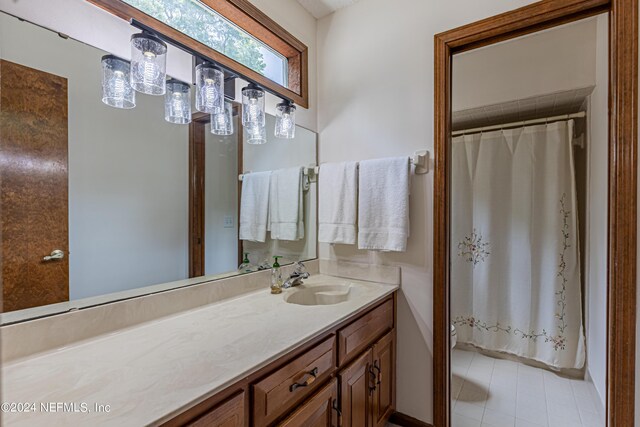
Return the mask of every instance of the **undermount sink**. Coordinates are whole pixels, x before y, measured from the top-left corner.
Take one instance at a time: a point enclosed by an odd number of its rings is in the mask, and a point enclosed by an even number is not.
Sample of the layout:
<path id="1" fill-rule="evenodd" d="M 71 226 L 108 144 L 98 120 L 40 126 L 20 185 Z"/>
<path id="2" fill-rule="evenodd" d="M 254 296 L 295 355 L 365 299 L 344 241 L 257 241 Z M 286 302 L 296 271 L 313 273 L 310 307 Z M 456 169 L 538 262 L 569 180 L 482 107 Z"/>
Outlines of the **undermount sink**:
<path id="1" fill-rule="evenodd" d="M 345 284 L 341 285 L 324 285 L 302 288 L 296 288 L 288 292 L 284 298 L 287 303 L 302 305 L 328 305 L 337 304 L 348 300 L 350 295 L 351 288 L 351 284 Z"/>

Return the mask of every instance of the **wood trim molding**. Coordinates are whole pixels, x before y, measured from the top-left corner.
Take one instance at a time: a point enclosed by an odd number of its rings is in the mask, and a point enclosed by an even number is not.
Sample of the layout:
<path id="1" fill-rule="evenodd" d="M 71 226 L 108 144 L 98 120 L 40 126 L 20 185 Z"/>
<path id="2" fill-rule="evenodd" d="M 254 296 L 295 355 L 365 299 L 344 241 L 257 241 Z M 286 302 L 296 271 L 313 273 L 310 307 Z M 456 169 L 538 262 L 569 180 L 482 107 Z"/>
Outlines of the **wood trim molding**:
<path id="1" fill-rule="evenodd" d="M 608 426 L 634 426 L 635 393 L 636 317 L 637 253 L 637 185 L 638 89 L 638 0 L 612 0 L 609 20 L 609 224 L 608 291 L 607 418 Z"/>
<path id="2" fill-rule="evenodd" d="M 205 126 L 209 119 L 209 115 L 195 114 L 189 126 L 189 220 L 189 240 L 188 244 L 189 260 L 189 278 L 204 276 L 205 242 L 205 208 L 204 204 L 205 188 Z"/>
<path id="3" fill-rule="evenodd" d="M 544 0 L 533 4 L 436 35 L 435 39 L 434 136 L 435 140 L 434 219 L 434 425 L 438 427 L 450 426 L 450 353 L 448 256 L 450 243 L 448 239 L 449 219 L 448 181 L 451 161 L 449 150 L 451 130 L 451 63 L 453 54 L 506 40 L 608 11 L 609 15 L 609 185 L 608 274 L 607 423 L 609 427 L 634 426 L 635 384 L 637 211 L 638 53 L 638 0 Z"/>
<path id="4" fill-rule="evenodd" d="M 205 210 L 205 201 L 206 151 L 205 147 L 206 135 L 206 126 L 210 121 L 210 114 L 195 112 L 192 116 L 192 121 L 189 126 L 189 235 L 189 277 L 199 277 L 205 275 L 205 233 L 206 229 Z M 233 102 L 233 116 L 238 118 L 235 132 L 237 147 L 237 168 L 238 174 L 242 173 L 243 167 L 243 128 L 241 122 L 241 104 Z M 237 180 L 237 207 L 238 211 L 236 219 L 239 227 L 240 219 L 240 206 L 242 186 L 242 182 Z M 243 251 L 242 242 L 238 235 L 237 265 L 241 265 L 243 258 Z"/>
<path id="5" fill-rule="evenodd" d="M 250 34 L 263 42 L 288 59 L 289 71 L 289 78 L 288 87 L 283 86 L 271 80 L 259 73 L 150 16 L 121 0 L 86 0 L 89 2 L 127 21 L 133 18 L 157 32 L 165 35 L 225 68 L 241 74 L 253 80 L 266 89 L 292 100 L 298 105 L 304 108 L 309 108 L 308 85 L 308 50 L 307 46 L 257 8 L 247 0 L 201 0 L 201 1 Z"/>
<path id="6" fill-rule="evenodd" d="M 389 422 L 395 425 L 403 427 L 433 427 L 432 425 L 424 422 L 420 420 L 399 412 L 394 412 L 389 419 Z"/>

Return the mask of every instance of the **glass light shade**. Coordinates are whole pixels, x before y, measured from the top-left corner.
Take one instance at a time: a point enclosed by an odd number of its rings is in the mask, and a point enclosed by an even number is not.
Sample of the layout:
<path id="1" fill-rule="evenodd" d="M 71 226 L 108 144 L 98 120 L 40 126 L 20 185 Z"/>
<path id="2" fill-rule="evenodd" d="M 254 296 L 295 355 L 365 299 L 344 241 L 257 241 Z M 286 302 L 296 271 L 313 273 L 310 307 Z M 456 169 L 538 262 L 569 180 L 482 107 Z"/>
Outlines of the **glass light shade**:
<path id="1" fill-rule="evenodd" d="M 218 135 L 230 135 L 234 133 L 233 120 L 233 115 L 232 106 L 230 102 L 225 102 L 225 106 L 224 111 L 220 113 L 216 113 L 211 115 L 211 133 Z"/>
<path id="2" fill-rule="evenodd" d="M 295 115 L 296 107 L 291 103 L 287 101 L 277 104 L 276 109 L 275 137 L 280 138 L 293 139 L 295 136 Z"/>
<path id="3" fill-rule="evenodd" d="M 242 89 L 242 97 L 243 107 L 242 122 L 244 127 L 251 127 L 260 126 L 264 127 L 265 123 L 265 91 L 253 84 L 250 85 Z"/>
<path id="4" fill-rule="evenodd" d="M 170 79 L 166 84 L 165 104 L 165 120 L 171 123 L 180 124 L 187 124 L 191 122 L 191 93 L 189 85 L 183 82 L 174 79 Z"/>
<path id="5" fill-rule="evenodd" d="M 201 112 L 212 114 L 220 113 L 224 111 L 224 74 L 221 69 L 209 63 L 203 63 L 196 66 L 196 109 Z"/>
<path id="6" fill-rule="evenodd" d="M 131 35 L 131 85 L 136 91 L 151 95 L 164 95 L 166 90 L 166 63 L 167 45 L 157 37 L 151 34 L 145 33 Z"/>
<path id="7" fill-rule="evenodd" d="M 102 102 L 112 107 L 124 109 L 129 109 L 134 108 L 136 104 L 135 97 L 135 92 L 130 85 L 130 63 L 127 61 L 112 55 L 107 55 L 102 57 Z"/>
<path id="8" fill-rule="evenodd" d="M 246 128 L 247 136 L 247 143 L 255 145 L 265 144 L 267 142 L 266 137 L 266 129 L 264 125 L 260 126 L 252 126 Z"/>

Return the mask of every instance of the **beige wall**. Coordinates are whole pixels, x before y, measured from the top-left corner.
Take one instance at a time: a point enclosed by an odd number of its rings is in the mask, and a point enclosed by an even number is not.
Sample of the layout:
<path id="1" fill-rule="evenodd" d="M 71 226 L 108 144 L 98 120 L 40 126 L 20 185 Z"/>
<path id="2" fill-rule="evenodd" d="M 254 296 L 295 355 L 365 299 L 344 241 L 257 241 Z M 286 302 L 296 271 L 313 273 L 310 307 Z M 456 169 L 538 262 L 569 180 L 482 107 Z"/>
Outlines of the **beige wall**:
<path id="1" fill-rule="evenodd" d="M 607 291 L 607 213 L 608 175 L 608 16 L 602 15 L 597 17 L 597 28 L 595 72 L 596 84 L 589 101 L 589 126 L 587 146 L 588 156 L 587 226 L 586 247 L 585 285 L 586 289 L 586 330 L 587 366 L 588 374 L 595 386 L 604 408 L 606 397 Z"/>
<path id="2" fill-rule="evenodd" d="M 596 18 L 591 18 L 505 42 L 455 55 L 453 61 L 452 110 L 457 111 L 481 107 L 592 86 L 596 84 L 595 51 L 597 29 Z"/>

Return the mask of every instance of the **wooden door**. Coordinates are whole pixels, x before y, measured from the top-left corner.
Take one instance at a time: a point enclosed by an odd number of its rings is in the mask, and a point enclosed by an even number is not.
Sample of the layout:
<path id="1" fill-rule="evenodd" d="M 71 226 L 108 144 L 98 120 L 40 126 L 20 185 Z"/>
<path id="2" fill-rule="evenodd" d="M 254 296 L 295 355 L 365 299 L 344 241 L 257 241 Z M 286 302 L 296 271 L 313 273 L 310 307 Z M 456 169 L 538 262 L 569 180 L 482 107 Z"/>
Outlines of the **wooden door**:
<path id="1" fill-rule="evenodd" d="M 0 199 L 2 214 L 2 273 L 3 291 L 2 311 L 6 312 L 65 301 L 69 300 L 68 273 L 68 199 L 67 164 L 68 118 L 67 79 L 17 64 L 2 59 L 0 66 Z M 56 249 L 63 251 L 64 258 L 47 261 L 42 259 Z"/>
<path id="2" fill-rule="evenodd" d="M 376 427 L 384 427 L 388 418 L 389 418 L 395 409 L 395 331 L 392 331 L 379 340 L 373 347 L 373 371 L 375 375 L 375 390 L 373 394 L 373 403 L 372 407 L 373 415 L 373 425 Z"/>
<path id="3" fill-rule="evenodd" d="M 338 427 L 338 399 L 337 380 L 333 379 L 330 383 L 323 388 L 304 403 L 279 425 L 282 427 Z"/>
<path id="4" fill-rule="evenodd" d="M 244 415 L 245 413 L 245 406 L 244 408 L 245 396 L 243 392 L 217 406 L 194 421 L 190 422 L 185 426 L 190 427 L 244 427 L 245 423 Z"/>
<path id="5" fill-rule="evenodd" d="M 374 392 L 374 381 L 373 374 L 371 370 L 372 364 L 372 350 L 369 349 L 339 373 L 341 397 L 342 427 L 368 427 L 372 425 L 371 420 L 371 406 L 372 396 Z"/>

